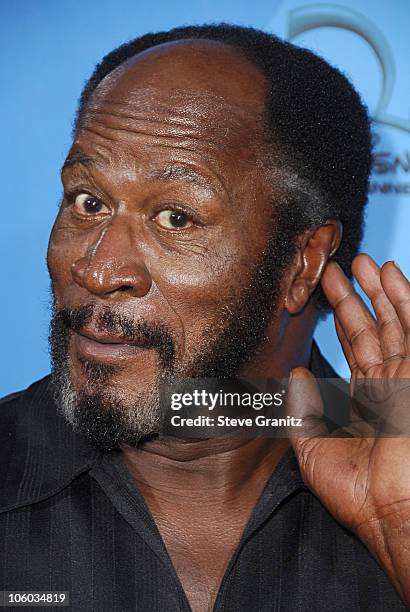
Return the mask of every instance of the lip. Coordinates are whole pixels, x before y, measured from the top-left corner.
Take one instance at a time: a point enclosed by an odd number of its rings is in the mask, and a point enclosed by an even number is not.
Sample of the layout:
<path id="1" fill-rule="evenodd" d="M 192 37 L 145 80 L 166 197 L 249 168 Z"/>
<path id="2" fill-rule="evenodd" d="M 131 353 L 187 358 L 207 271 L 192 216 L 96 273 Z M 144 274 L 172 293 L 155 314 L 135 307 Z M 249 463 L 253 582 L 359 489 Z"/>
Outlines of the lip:
<path id="1" fill-rule="evenodd" d="M 134 344 L 126 343 L 121 337 L 104 334 L 96 334 L 85 331 L 74 333 L 74 342 L 77 353 L 82 357 L 88 360 L 110 363 L 117 363 L 137 356 L 146 353 L 148 349 L 142 347 Z"/>

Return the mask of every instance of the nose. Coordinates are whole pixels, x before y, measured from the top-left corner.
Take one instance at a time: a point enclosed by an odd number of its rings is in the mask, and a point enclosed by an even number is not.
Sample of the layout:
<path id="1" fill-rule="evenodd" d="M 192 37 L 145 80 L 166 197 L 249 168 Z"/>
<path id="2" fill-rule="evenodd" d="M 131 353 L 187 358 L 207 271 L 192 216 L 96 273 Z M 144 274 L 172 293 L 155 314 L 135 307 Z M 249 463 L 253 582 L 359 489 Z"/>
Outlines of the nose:
<path id="1" fill-rule="evenodd" d="M 90 247 L 85 255 L 74 262 L 71 268 L 72 277 L 77 284 L 95 296 L 107 298 L 121 293 L 130 297 L 144 297 L 150 290 L 152 283 L 152 279 L 146 267 L 132 235 L 124 223 L 117 219 L 111 222 L 110 226 L 104 228 L 95 243 Z"/>

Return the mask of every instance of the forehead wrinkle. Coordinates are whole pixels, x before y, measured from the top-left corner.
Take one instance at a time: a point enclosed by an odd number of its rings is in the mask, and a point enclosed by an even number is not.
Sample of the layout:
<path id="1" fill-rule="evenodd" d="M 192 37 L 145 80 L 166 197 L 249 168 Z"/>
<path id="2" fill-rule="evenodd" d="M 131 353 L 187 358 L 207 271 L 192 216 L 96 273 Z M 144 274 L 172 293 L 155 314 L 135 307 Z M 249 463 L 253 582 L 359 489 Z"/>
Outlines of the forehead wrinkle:
<path id="1" fill-rule="evenodd" d="M 241 139 L 240 154 L 241 158 L 236 161 L 243 163 L 257 162 L 260 149 L 257 139 L 247 132 L 245 138 L 243 134 L 244 126 L 238 132 L 233 125 L 217 126 L 213 134 L 208 133 L 204 134 L 193 133 L 193 129 L 184 130 L 182 134 L 169 129 L 161 132 L 143 129 L 131 129 L 127 127 L 116 125 L 108 125 L 96 120 L 82 127 L 82 132 L 88 132 L 98 137 L 98 142 L 93 145 L 108 152 L 107 159 L 111 157 L 109 143 L 119 144 L 119 138 L 114 136 L 116 132 L 126 134 L 130 138 L 122 138 L 121 149 L 125 155 L 129 154 L 134 155 L 133 148 L 136 144 L 132 137 L 144 136 L 143 149 L 155 153 L 156 149 L 168 150 L 193 155 L 200 163 L 205 163 L 206 167 L 215 178 L 217 185 L 222 187 L 216 191 L 218 195 L 222 194 L 231 202 L 230 190 L 220 166 L 225 163 L 227 157 L 230 158 L 230 146 L 239 138 Z M 104 141 L 109 141 L 105 146 Z M 220 162 L 216 163 L 219 158 Z"/>
<path id="2" fill-rule="evenodd" d="M 160 131 L 166 128 L 184 131 L 194 137 L 194 132 L 200 134 L 212 134 L 216 140 L 220 141 L 221 134 L 235 134 L 244 139 L 253 140 L 252 136 L 264 133 L 264 109 L 257 105 L 243 102 L 239 103 L 208 91 L 174 90 L 163 91 L 153 87 L 128 86 L 127 92 L 122 93 L 111 83 L 110 87 L 99 84 L 85 110 L 80 126 L 85 125 L 91 120 L 105 121 L 120 129 L 119 124 L 124 123 L 128 130 L 134 129 L 131 124 L 141 122 L 150 127 L 158 124 Z"/>
<path id="3" fill-rule="evenodd" d="M 179 136 L 172 133 L 162 134 L 152 134 L 152 132 L 145 132 L 141 130 L 132 130 L 122 127 L 110 127 L 99 125 L 100 129 L 96 129 L 95 124 L 91 127 L 83 127 L 81 131 L 89 132 L 103 141 L 106 140 L 117 144 L 118 140 L 113 136 L 117 131 L 136 136 L 143 136 L 151 138 L 152 142 L 144 142 L 144 149 L 148 149 L 154 151 L 159 148 L 165 149 L 176 150 L 186 153 L 191 153 L 195 155 L 202 154 L 205 160 L 210 156 L 204 156 L 204 151 L 210 148 L 215 150 L 215 142 L 207 141 L 200 137 L 195 135 L 187 135 Z M 122 152 L 128 151 L 132 152 L 133 141 L 123 141 Z M 111 157 L 109 149 L 99 142 L 98 148 L 108 150 L 107 158 Z M 198 144 L 203 146 L 198 150 Z"/>
<path id="4" fill-rule="evenodd" d="M 205 173 L 188 163 L 176 162 L 171 162 L 162 168 L 149 171 L 145 173 L 141 164 L 140 171 L 136 168 L 136 175 L 141 174 L 145 174 L 144 178 L 151 180 L 164 182 L 181 181 L 194 186 L 204 191 L 210 192 L 218 196 L 222 195 L 228 196 L 226 188 L 222 180 L 215 172 L 211 172 L 212 178 Z M 79 170 L 84 169 L 89 175 L 89 170 L 95 169 L 106 175 L 107 168 L 113 165 L 109 159 L 106 161 L 91 156 L 84 153 L 80 148 L 69 155 L 62 168 L 62 173 L 68 169 Z"/>
<path id="5" fill-rule="evenodd" d="M 147 117 L 125 116 L 119 116 L 115 114 L 102 111 L 96 111 L 93 115 L 93 120 L 104 130 L 109 130 L 132 133 L 139 135 L 155 137 L 163 137 L 176 136 L 175 132 L 171 131 L 164 134 L 162 130 L 155 132 L 150 131 L 141 127 L 134 126 L 129 124 L 125 126 L 120 124 L 121 119 L 129 119 L 134 123 L 138 123 L 140 120 L 140 124 L 149 123 L 162 125 L 160 121 L 156 118 L 151 119 L 147 119 Z M 115 121 L 109 125 L 98 120 L 98 115 L 105 116 L 109 116 Z M 187 136 L 193 139 L 199 139 L 200 137 L 193 131 L 185 130 L 181 136 L 187 137 Z M 100 135 L 93 125 L 91 129 L 88 124 L 82 127 L 82 130 L 93 131 L 98 135 Z M 169 119 L 166 123 L 170 124 L 172 123 Z M 175 127 L 180 127 L 178 123 Z"/>
<path id="6" fill-rule="evenodd" d="M 231 115 L 235 114 L 242 119 L 248 117 L 250 112 L 254 116 L 261 113 L 261 109 L 252 104 L 243 101 L 239 104 L 235 101 L 229 100 L 224 96 L 215 94 L 210 91 L 170 89 L 165 92 L 155 87 L 140 86 L 128 87 L 127 91 L 120 95 L 116 87 L 107 88 L 100 84 L 96 89 L 87 105 L 85 112 L 96 110 L 102 106 L 122 107 L 127 110 L 169 114 L 171 112 L 185 114 L 192 110 L 193 116 L 204 115 L 208 116 L 208 111 L 225 110 Z"/>
<path id="7" fill-rule="evenodd" d="M 232 115 L 227 119 L 205 123 L 200 117 L 173 116 L 169 113 L 159 117 L 153 114 L 128 114 L 99 109 L 95 109 L 89 115 L 88 120 L 82 125 L 82 129 L 90 130 L 90 121 L 97 124 L 104 130 L 112 130 L 153 137 L 164 137 L 187 138 L 208 144 L 214 144 L 226 139 L 228 135 L 250 140 L 249 135 L 255 133 L 255 128 L 250 129 L 249 121 L 241 120 Z M 96 131 L 94 125 L 92 130 Z"/>
<path id="8" fill-rule="evenodd" d="M 169 112 L 160 117 L 152 113 L 151 115 L 147 114 L 142 115 L 121 113 L 106 110 L 96 109 L 89 114 L 89 118 L 98 122 L 99 117 L 112 119 L 116 129 L 118 123 L 124 121 L 125 124 L 129 122 L 138 123 L 157 124 L 159 125 L 166 124 L 167 127 L 182 128 L 189 134 L 193 134 L 200 129 L 203 131 L 220 131 L 220 127 L 207 126 L 198 119 L 201 119 L 197 116 L 191 118 L 186 115 L 179 117 L 176 115 L 172 116 Z M 244 121 L 231 115 L 228 120 L 223 123 L 228 124 L 230 128 L 239 128 L 244 125 Z M 124 128 L 132 131 L 132 127 Z"/>
<path id="9" fill-rule="evenodd" d="M 217 182 L 222 188 L 223 193 L 230 201 L 229 191 L 226 182 L 217 169 L 219 165 L 214 163 L 216 158 L 215 154 L 220 148 L 220 140 L 216 143 L 195 135 L 185 135 L 182 137 L 171 133 L 154 135 L 150 132 L 133 131 L 134 135 L 140 135 L 149 136 L 153 142 L 144 142 L 144 149 L 154 151 L 159 148 L 193 154 L 197 159 L 198 164 L 205 163 L 212 176 L 216 178 Z M 97 136 L 104 142 L 104 139 L 117 143 L 118 139 L 108 136 L 108 133 L 114 132 L 118 129 L 128 134 L 132 132 L 125 128 L 107 128 L 107 126 L 99 125 L 99 129 L 94 125 L 81 128 L 85 132 L 89 132 Z M 128 141 L 123 143 L 122 152 L 128 151 L 128 154 L 133 155 L 133 142 Z M 228 136 L 229 128 L 225 128 L 223 135 L 224 139 Z M 103 144 L 99 143 L 98 148 L 107 149 Z M 108 147 L 108 161 L 111 156 Z M 226 154 L 227 149 L 224 145 L 224 153 Z M 252 148 L 250 145 L 247 150 Z"/>

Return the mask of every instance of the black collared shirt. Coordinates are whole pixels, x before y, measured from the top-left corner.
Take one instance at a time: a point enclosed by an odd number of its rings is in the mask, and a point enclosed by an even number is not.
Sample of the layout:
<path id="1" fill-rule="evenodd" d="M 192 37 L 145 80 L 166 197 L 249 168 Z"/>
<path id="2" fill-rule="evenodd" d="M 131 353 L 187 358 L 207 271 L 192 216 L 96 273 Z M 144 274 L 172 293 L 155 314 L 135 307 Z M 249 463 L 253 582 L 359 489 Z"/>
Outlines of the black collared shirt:
<path id="1" fill-rule="evenodd" d="M 59 415 L 53 402 L 49 376 L 23 392 L 4 398 L 0 407 L 0 590 L 69 591 L 71 608 L 76 611 L 125 612 L 130 610 L 171 612 L 191 609 L 151 514 L 125 467 L 119 452 L 102 454 L 83 438 L 73 432 Z M 214 607 L 217 612 L 265 611 L 388 612 L 406 609 L 384 573 L 359 540 L 335 521 L 319 501 L 303 484 L 294 455 L 289 450 L 274 471 L 256 505 L 222 581 Z M 311 368 L 317 377 L 336 377 L 315 346 L 312 353 Z"/>

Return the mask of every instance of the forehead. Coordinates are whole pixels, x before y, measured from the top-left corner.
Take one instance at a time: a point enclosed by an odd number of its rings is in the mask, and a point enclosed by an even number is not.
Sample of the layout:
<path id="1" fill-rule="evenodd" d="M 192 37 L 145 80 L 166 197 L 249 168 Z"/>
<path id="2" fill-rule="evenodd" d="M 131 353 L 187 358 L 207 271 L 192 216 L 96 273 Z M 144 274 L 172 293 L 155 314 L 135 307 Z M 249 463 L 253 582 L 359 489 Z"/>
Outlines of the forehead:
<path id="1" fill-rule="evenodd" d="M 89 109 L 97 107 L 103 103 L 127 101 L 138 106 L 140 97 L 145 98 L 156 93 L 156 97 L 166 99 L 170 94 L 172 102 L 184 105 L 188 108 L 195 103 L 195 110 L 203 113 L 204 118 L 213 114 L 220 115 L 226 109 L 243 114 L 252 111 L 259 116 L 263 111 L 266 85 L 265 78 L 261 70 L 247 59 L 237 50 L 220 42 L 204 40 L 184 40 L 159 45 L 133 56 L 110 73 L 96 88 L 91 98 Z"/>
<path id="2" fill-rule="evenodd" d="M 207 162 L 237 167 L 253 162 L 260 156 L 263 137 L 266 83 L 264 75 L 258 68 L 232 48 L 212 41 L 178 41 L 152 48 L 130 59 L 107 76 L 94 91 L 80 121 L 75 145 L 92 148 L 101 156 L 111 160 L 117 156 L 124 163 L 139 156 L 189 156 L 203 159 Z"/>

